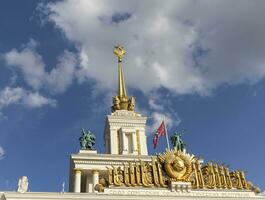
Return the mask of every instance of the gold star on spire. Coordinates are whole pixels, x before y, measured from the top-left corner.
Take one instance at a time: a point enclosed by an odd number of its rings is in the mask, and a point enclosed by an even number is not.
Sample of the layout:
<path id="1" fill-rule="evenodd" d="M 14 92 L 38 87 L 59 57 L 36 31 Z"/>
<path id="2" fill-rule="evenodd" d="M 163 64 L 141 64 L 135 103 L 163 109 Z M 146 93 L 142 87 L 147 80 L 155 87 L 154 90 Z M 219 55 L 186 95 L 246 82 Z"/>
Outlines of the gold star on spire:
<path id="1" fill-rule="evenodd" d="M 114 53 L 117 57 L 119 62 L 121 62 L 123 57 L 125 54 L 126 53 L 124 47 L 120 46 L 116 46 L 114 49 Z"/>
<path id="2" fill-rule="evenodd" d="M 114 49 L 114 54 L 117 56 L 118 60 L 118 91 L 117 96 L 114 96 L 113 99 L 113 103 L 112 110 L 113 112 L 117 110 L 128 110 L 132 111 L 134 110 L 135 102 L 135 98 L 133 97 L 132 96 L 129 100 L 126 91 L 126 89 L 123 72 L 122 65 L 122 59 L 125 54 L 125 50 L 124 47 L 120 46 L 116 46 Z"/>

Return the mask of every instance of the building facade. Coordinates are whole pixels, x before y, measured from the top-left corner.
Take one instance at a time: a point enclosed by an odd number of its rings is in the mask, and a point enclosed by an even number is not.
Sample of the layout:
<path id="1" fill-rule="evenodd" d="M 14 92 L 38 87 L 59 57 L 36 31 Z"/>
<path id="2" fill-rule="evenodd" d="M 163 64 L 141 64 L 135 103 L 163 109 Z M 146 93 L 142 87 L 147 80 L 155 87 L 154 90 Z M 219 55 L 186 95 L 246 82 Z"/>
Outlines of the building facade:
<path id="1" fill-rule="evenodd" d="M 106 116 L 104 136 L 104 140 L 106 152 L 103 155 L 90 148 L 83 148 L 76 154 L 70 155 L 69 180 L 69 192 L 56 193 L 44 192 L 40 193 L 36 192 L 4 192 L 0 193 L 1 200 L 25 199 L 63 199 L 67 200 L 82 199 L 124 199 L 188 199 L 265 199 L 265 197 L 259 195 L 260 190 L 247 181 L 243 171 L 230 171 L 228 167 L 211 162 L 204 164 L 203 160 L 198 158 L 194 155 L 187 152 L 186 149 L 181 149 L 176 146 L 172 149 L 167 149 L 158 155 L 149 155 L 148 152 L 146 138 L 146 117 L 134 111 L 135 105 L 135 98 L 127 96 L 122 66 L 122 59 L 125 53 L 123 47 L 119 46 L 115 48 L 114 53 L 117 57 L 118 61 L 118 90 L 117 95 L 113 97 L 113 103 L 110 114 Z"/>

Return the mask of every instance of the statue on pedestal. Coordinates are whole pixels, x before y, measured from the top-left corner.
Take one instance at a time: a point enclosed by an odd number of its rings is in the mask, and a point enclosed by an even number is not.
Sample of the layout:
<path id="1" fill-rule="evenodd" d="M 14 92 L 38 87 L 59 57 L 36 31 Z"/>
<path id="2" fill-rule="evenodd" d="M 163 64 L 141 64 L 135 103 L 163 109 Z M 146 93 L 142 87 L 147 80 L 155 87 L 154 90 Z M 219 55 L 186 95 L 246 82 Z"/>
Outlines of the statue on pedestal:
<path id="1" fill-rule="evenodd" d="M 79 139 L 80 143 L 80 146 L 82 150 L 92 150 L 95 143 L 95 139 L 96 139 L 95 135 L 89 131 L 86 132 L 83 128 L 81 131 L 82 135 Z"/>
<path id="2" fill-rule="evenodd" d="M 180 133 L 176 132 L 171 138 L 171 140 L 174 150 L 180 151 L 184 151 L 186 145 L 181 138 L 182 133 Z"/>
<path id="3" fill-rule="evenodd" d="M 27 176 L 23 176 L 19 179 L 18 183 L 18 187 L 17 192 L 22 193 L 23 193 L 27 192 L 28 188 L 28 183 L 29 185 Z"/>

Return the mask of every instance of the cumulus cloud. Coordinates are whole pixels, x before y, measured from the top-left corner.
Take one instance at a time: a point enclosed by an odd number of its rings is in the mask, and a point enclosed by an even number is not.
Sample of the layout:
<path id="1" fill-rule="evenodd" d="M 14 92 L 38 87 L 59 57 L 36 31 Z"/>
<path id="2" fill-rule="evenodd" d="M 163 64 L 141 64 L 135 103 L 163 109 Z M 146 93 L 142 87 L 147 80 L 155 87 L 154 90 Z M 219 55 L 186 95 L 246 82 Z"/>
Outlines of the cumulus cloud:
<path id="1" fill-rule="evenodd" d="M 55 92 L 64 92 L 67 88 L 67 87 L 71 85 L 75 77 L 76 69 L 76 62 L 77 62 L 76 58 L 74 54 L 68 51 L 65 51 L 64 53 L 59 59 L 57 66 L 54 68 L 53 68 L 51 72 L 45 76 L 47 83 L 47 85 L 50 89 L 51 90 Z"/>
<path id="2" fill-rule="evenodd" d="M 166 113 L 167 114 L 158 112 L 153 112 L 151 116 L 151 118 L 153 121 L 152 126 L 149 128 L 153 131 L 152 132 L 158 128 L 162 121 L 165 121 L 167 126 L 167 128 L 171 128 L 173 124 L 173 119 L 171 115 Z"/>
<path id="3" fill-rule="evenodd" d="M 35 52 L 35 48 L 37 44 L 35 40 L 31 39 L 27 45 L 24 45 L 23 49 L 20 51 L 16 49 L 13 49 L 5 54 L 4 57 L 6 61 L 7 65 L 14 66 L 20 69 L 22 72 L 27 83 L 35 89 L 36 89 L 40 88 L 44 80 L 44 76 L 45 72 L 44 67 L 45 67 L 41 56 Z"/>
<path id="4" fill-rule="evenodd" d="M 115 88 L 116 83 L 115 72 L 116 60 L 112 54 L 113 47 L 117 44 L 123 44 L 128 52 L 124 60 L 124 64 L 127 84 L 135 88 L 145 91 L 152 91 L 164 87 L 177 94 L 207 94 L 220 85 L 224 84 L 253 83 L 265 77 L 265 46 L 264 41 L 265 27 L 264 14 L 265 2 L 261 1 L 255 2 L 244 0 L 239 3 L 226 0 L 222 1 L 214 1 L 210 0 L 202 1 L 191 0 L 185 1 L 168 0 L 166 4 L 160 1 L 110 1 L 62 0 L 41 5 L 41 9 L 49 21 L 65 34 L 66 38 L 75 43 L 79 51 L 82 70 L 77 73 L 79 80 L 94 79 L 104 88 Z"/>
<path id="5" fill-rule="evenodd" d="M 38 89 L 45 88 L 53 92 L 64 92 L 66 89 L 72 82 L 74 78 L 76 64 L 77 62 L 76 56 L 72 53 L 66 50 L 63 55 L 58 58 L 58 64 L 49 72 L 45 71 L 45 65 L 41 55 L 37 53 L 36 49 L 37 43 L 35 40 L 31 39 L 28 43 L 23 46 L 21 50 L 13 49 L 5 54 L 4 53 L 4 58 L 8 66 L 17 68 L 21 71 L 26 82 L 31 87 L 36 90 Z"/>
<path id="6" fill-rule="evenodd" d="M 45 97 L 41 95 L 37 92 L 32 93 L 30 92 L 26 92 L 27 96 L 23 96 L 22 99 L 22 103 L 27 106 L 32 108 L 36 108 L 41 107 L 45 105 L 48 105 L 53 107 L 56 106 L 56 100 L 55 100 L 48 98 Z"/>
<path id="7" fill-rule="evenodd" d="M 165 122 L 168 130 L 172 129 L 176 129 L 181 122 L 181 119 L 176 111 L 174 109 L 174 105 L 173 107 L 166 97 L 164 98 L 158 93 L 149 96 L 149 99 L 148 104 L 150 109 L 149 110 L 148 116 L 150 116 L 149 119 L 149 126 L 147 127 L 147 131 L 149 134 L 155 132 L 163 120 Z"/>
<path id="8" fill-rule="evenodd" d="M 5 149 L 4 151 L 3 147 L 0 146 L 0 160 L 2 160 L 5 156 Z"/>
<path id="9" fill-rule="evenodd" d="M 7 86 L 7 87 L 0 91 L 0 109 L 1 109 L 8 106 L 12 104 L 20 104 L 30 108 L 36 108 L 41 107 L 47 105 L 52 106 L 56 106 L 56 100 L 55 100 L 48 98 L 45 97 L 41 95 L 37 92 L 34 92 L 28 91 L 20 87 L 18 87 L 12 88 Z"/>

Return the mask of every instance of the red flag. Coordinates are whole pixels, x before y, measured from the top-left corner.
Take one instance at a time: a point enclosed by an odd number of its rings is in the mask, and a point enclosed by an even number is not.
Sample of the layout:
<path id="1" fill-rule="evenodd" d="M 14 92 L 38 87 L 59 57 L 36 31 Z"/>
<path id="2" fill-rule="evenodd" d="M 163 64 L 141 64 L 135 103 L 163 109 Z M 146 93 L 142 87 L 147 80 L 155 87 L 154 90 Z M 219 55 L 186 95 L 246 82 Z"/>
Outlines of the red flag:
<path id="1" fill-rule="evenodd" d="M 159 137 L 162 136 L 166 135 L 166 131 L 164 121 L 162 121 L 162 122 L 158 129 L 157 128 L 157 133 Z"/>
<path id="2" fill-rule="evenodd" d="M 166 130 L 165 125 L 163 120 L 162 122 L 158 128 L 153 138 L 153 145 L 154 149 L 155 149 L 158 143 L 158 142 L 159 137 L 166 135 Z"/>

